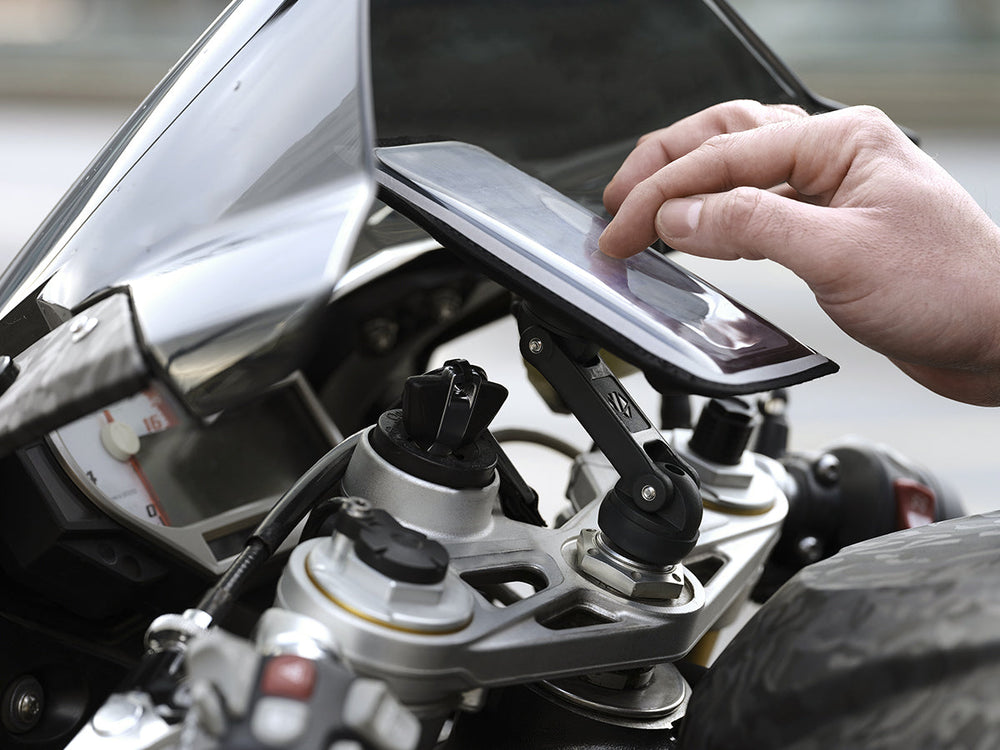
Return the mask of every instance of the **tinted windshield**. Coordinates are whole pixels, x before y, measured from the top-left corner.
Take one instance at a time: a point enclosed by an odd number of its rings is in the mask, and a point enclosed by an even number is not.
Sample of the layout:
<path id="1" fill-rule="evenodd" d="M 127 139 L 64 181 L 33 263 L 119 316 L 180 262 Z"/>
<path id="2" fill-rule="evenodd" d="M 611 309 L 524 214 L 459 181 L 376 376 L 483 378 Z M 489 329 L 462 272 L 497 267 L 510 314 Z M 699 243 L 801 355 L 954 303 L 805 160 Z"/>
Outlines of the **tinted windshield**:
<path id="1" fill-rule="evenodd" d="M 311 312 L 321 306 L 347 263 L 360 223 L 372 200 L 370 100 L 367 90 L 367 24 L 365 3 L 330 3 L 325 0 L 244 0 L 229 7 L 118 132 L 6 272 L 0 284 L 3 315 L 45 283 L 40 299 L 52 326 L 110 287 L 130 287 L 138 323 L 156 361 L 197 411 L 209 412 L 284 375 L 294 364 Z"/>
<path id="2" fill-rule="evenodd" d="M 601 213 L 601 192 L 638 136 L 720 101 L 743 98 L 800 104 L 811 110 L 820 106 L 724 4 L 708 0 L 506 0 L 500 3 L 477 0 L 372 0 L 373 83 L 378 137 L 386 145 L 427 140 L 455 140 L 479 145 Z"/>

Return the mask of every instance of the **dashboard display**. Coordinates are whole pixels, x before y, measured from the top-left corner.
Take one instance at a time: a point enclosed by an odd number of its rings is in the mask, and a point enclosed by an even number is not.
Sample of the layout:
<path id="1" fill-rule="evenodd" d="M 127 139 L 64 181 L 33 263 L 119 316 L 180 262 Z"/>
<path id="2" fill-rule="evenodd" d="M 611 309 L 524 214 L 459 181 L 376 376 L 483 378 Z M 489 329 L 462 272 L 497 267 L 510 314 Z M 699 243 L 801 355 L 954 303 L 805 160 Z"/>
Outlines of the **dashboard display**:
<path id="1" fill-rule="evenodd" d="M 81 470 L 81 475 L 112 504 L 148 523 L 169 526 L 173 524 L 140 461 L 149 451 L 141 451 L 156 434 L 178 426 L 179 421 L 173 409 L 155 388 L 149 389 L 63 427 L 55 433 Z"/>
<path id="2" fill-rule="evenodd" d="M 87 496 L 108 514 L 156 540 L 183 551 L 185 555 L 210 568 L 217 568 L 221 560 L 239 551 L 247 535 L 277 499 L 336 441 L 336 435 L 320 411 L 313 408 L 308 388 L 300 378 L 296 378 L 244 407 L 225 411 L 206 424 L 188 417 L 158 385 L 71 423 L 50 434 L 50 442 L 65 467 Z"/>

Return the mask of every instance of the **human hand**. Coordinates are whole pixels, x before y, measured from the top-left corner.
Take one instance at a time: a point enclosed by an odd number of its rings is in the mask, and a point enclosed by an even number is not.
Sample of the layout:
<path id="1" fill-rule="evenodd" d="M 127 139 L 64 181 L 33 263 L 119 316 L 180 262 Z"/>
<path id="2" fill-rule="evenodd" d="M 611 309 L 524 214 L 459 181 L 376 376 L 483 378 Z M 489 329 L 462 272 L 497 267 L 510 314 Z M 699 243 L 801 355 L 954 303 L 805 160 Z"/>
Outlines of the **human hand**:
<path id="1" fill-rule="evenodd" d="M 600 248 L 608 255 L 627 258 L 659 237 L 676 250 L 719 259 L 772 259 L 793 271 L 809 285 L 821 307 L 850 336 L 885 355 L 919 383 L 950 398 L 982 405 L 1000 405 L 1000 230 L 973 200 L 941 167 L 914 145 L 882 112 L 869 107 L 851 108 L 811 117 L 798 108 L 743 101 L 718 105 L 643 137 L 604 192 L 605 205 L 615 216 L 600 239 Z"/>

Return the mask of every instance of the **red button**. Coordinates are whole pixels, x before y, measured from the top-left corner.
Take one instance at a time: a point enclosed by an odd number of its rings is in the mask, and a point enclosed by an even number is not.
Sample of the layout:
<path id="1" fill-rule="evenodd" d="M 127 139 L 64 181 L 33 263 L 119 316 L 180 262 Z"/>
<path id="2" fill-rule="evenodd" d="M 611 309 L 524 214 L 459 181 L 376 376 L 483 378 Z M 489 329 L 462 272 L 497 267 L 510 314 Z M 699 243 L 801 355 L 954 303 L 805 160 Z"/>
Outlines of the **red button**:
<path id="1" fill-rule="evenodd" d="M 894 491 L 897 508 L 897 523 L 899 529 L 907 529 L 930 524 L 936 521 L 936 498 L 933 490 L 913 480 L 900 478 L 894 481 Z"/>
<path id="2" fill-rule="evenodd" d="M 264 667 L 260 682 L 260 690 L 263 695 L 283 697 L 301 701 L 308 701 L 314 690 L 316 679 L 316 667 L 312 661 L 295 655 L 282 655 L 270 658 Z"/>

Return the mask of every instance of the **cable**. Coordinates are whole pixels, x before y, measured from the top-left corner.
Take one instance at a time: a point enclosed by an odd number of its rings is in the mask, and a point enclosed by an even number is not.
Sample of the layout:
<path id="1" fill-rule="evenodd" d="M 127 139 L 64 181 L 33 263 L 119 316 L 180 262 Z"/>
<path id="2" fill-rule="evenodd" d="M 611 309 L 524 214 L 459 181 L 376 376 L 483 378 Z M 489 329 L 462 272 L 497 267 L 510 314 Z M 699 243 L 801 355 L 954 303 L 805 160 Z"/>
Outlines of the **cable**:
<path id="1" fill-rule="evenodd" d="M 533 443 L 549 448 L 574 460 L 581 452 L 577 447 L 556 437 L 543 432 L 524 428 L 506 428 L 494 431 L 494 435 L 498 442 L 520 442 Z"/>

